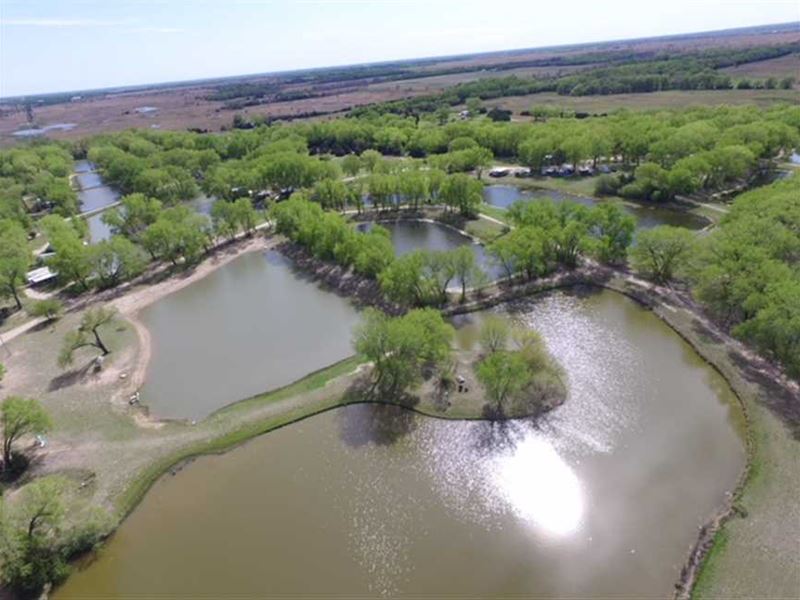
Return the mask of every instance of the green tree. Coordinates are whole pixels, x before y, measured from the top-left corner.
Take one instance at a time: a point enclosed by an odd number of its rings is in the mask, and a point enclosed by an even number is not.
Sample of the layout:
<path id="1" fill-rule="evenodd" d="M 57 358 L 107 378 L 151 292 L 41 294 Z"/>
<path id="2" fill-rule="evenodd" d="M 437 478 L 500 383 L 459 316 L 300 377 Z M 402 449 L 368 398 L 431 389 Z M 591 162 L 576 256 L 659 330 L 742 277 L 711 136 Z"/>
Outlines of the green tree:
<path id="1" fill-rule="evenodd" d="M 416 250 L 397 258 L 380 273 L 379 280 L 382 290 L 391 301 L 406 305 L 419 305 L 427 303 L 432 295 L 424 276 L 426 257 L 425 252 L 421 250 Z"/>
<path id="2" fill-rule="evenodd" d="M 546 164 L 547 156 L 552 155 L 555 150 L 555 144 L 551 139 L 543 137 L 533 137 L 522 142 L 519 146 L 518 152 L 520 160 L 525 166 L 529 167 L 534 175 L 540 175 L 542 167 Z"/>
<path id="3" fill-rule="evenodd" d="M 233 209 L 233 213 L 235 221 L 243 233 L 250 235 L 255 230 L 258 219 L 258 213 L 249 198 L 240 198 L 232 203 Z"/>
<path id="4" fill-rule="evenodd" d="M 84 244 L 82 239 L 72 223 L 54 215 L 49 215 L 42 219 L 41 224 L 56 255 L 48 259 L 48 264 L 65 284 L 75 280 L 85 290 L 89 290 L 89 278 L 92 272 L 92 264 L 90 258 L 90 249 Z"/>
<path id="5" fill-rule="evenodd" d="M 399 182 L 399 191 L 402 195 L 405 202 L 409 204 L 416 210 L 421 203 L 425 201 L 429 195 L 428 179 L 423 172 L 417 171 L 410 171 L 402 176 Z"/>
<path id="6" fill-rule="evenodd" d="M 767 285 L 762 305 L 752 318 L 736 326 L 733 330 L 735 335 L 752 343 L 762 352 L 783 362 L 791 376 L 800 377 L 800 278 L 777 280 Z"/>
<path id="7" fill-rule="evenodd" d="M 361 169 L 362 165 L 361 159 L 357 155 L 353 154 L 347 154 L 342 160 L 342 169 L 344 173 L 350 177 L 354 177 L 358 175 Z"/>
<path id="8" fill-rule="evenodd" d="M 34 317 L 43 317 L 48 321 L 52 321 L 58 318 L 63 311 L 63 304 L 56 298 L 47 298 L 34 302 L 28 309 L 28 313 Z"/>
<path id="9" fill-rule="evenodd" d="M 480 112 L 482 107 L 482 103 L 480 98 L 476 97 L 470 97 L 466 99 L 465 104 L 467 110 L 470 118 L 476 117 Z"/>
<path id="10" fill-rule="evenodd" d="M 449 175 L 444 181 L 439 194 L 441 199 L 444 204 L 457 210 L 464 216 L 474 216 L 483 199 L 483 186 L 480 182 L 462 174 Z"/>
<path id="11" fill-rule="evenodd" d="M 378 151 L 369 149 L 361 153 L 360 159 L 364 169 L 371 173 L 375 170 L 376 165 L 382 160 L 382 155 Z"/>
<path id="12" fill-rule="evenodd" d="M 505 349 L 507 345 L 511 333 L 511 329 L 507 319 L 500 316 L 490 314 L 485 317 L 481 324 L 479 337 L 482 348 L 488 355 Z"/>
<path id="13" fill-rule="evenodd" d="M 525 389 L 532 379 L 532 373 L 525 360 L 521 354 L 509 351 L 497 351 L 492 353 L 480 362 L 477 368 L 476 373 L 490 400 L 494 402 L 497 410 L 502 411 L 508 402 Z"/>
<path id="14" fill-rule="evenodd" d="M 630 254 L 632 265 L 636 270 L 662 284 L 667 283 L 673 279 L 680 271 L 686 267 L 695 247 L 695 238 L 692 232 L 683 228 L 664 225 L 640 232 Z"/>
<path id="15" fill-rule="evenodd" d="M 179 259 L 183 258 L 186 264 L 192 264 L 199 260 L 209 241 L 209 227 L 207 217 L 195 213 L 185 206 L 178 206 L 164 210 L 156 222 L 149 226 L 143 235 L 142 240 L 143 245 L 153 258 L 159 258 L 170 261 L 173 265 L 177 265 Z"/>
<path id="16" fill-rule="evenodd" d="M 69 569 L 59 543 L 66 508 L 64 498 L 67 480 L 58 476 L 49 476 L 34 480 L 23 488 L 14 503 L 14 510 L 4 509 L 5 516 L 0 549 L 0 571 L 4 585 L 26 596 L 37 596 L 47 584 L 58 584 L 67 576 Z"/>
<path id="17" fill-rule="evenodd" d="M 311 192 L 311 199 L 320 203 L 324 208 L 331 209 L 343 210 L 348 196 L 348 188 L 343 182 L 335 180 L 328 179 L 317 182 Z"/>
<path id="18" fill-rule="evenodd" d="M 141 248 L 125 237 L 119 235 L 115 235 L 108 239 L 100 242 L 91 247 L 89 254 L 89 260 L 92 266 L 92 271 L 97 277 L 102 288 L 117 286 L 121 281 L 127 281 L 141 274 L 147 266 L 147 257 Z"/>
<path id="19" fill-rule="evenodd" d="M 621 206 L 615 203 L 602 203 L 592 208 L 590 216 L 590 232 L 594 239 L 593 246 L 594 253 L 600 261 L 610 264 L 624 262 L 627 255 L 627 250 L 632 242 L 636 224 L 635 220 L 631 215 L 627 214 Z"/>
<path id="20" fill-rule="evenodd" d="M 31 253 L 28 247 L 26 234 L 20 224 L 9 219 L 2 219 L 0 223 L 0 296 L 12 296 L 18 309 L 23 308 L 19 295 L 18 289 L 24 282 L 27 271 L 32 262 Z"/>
<path id="21" fill-rule="evenodd" d="M 466 301 L 466 290 L 468 286 L 473 286 L 482 281 L 484 277 L 484 273 L 478 265 L 475 253 L 469 245 L 464 245 L 450 251 L 450 255 L 455 276 L 460 282 L 461 286 L 461 302 Z"/>
<path id="22" fill-rule="evenodd" d="M 372 391 L 378 391 L 382 396 L 394 399 L 421 381 L 423 367 L 436 367 L 445 363 L 450 354 L 450 346 L 453 336 L 453 327 L 446 323 L 438 311 L 431 309 L 415 309 L 400 317 L 391 317 L 374 309 L 366 309 L 362 323 L 356 329 L 354 336 L 354 345 L 357 351 L 373 363 L 373 380 Z"/>
<path id="23" fill-rule="evenodd" d="M 211 213 L 212 225 L 214 233 L 217 237 L 227 238 L 231 240 L 235 238 L 238 232 L 238 224 L 234 212 L 232 202 L 225 200 L 216 200 L 211 208 Z"/>
<path id="24" fill-rule="evenodd" d="M 0 407 L 0 422 L 3 432 L 3 471 L 8 470 L 12 463 L 12 453 L 14 444 L 22 437 L 29 434 L 40 434 L 49 430 L 51 426 L 50 418 L 39 402 L 34 399 L 28 399 L 16 396 L 10 396 L 4 400 Z"/>
<path id="25" fill-rule="evenodd" d="M 118 318 L 115 309 L 101 307 L 86 310 L 77 329 L 68 333 L 64 339 L 58 362 L 62 368 L 72 364 L 74 360 L 74 353 L 79 349 L 85 347 L 93 347 L 100 350 L 102 356 L 108 355 L 111 351 L 101 338 L 99 331 L 101 327 L 112 324 Z"/>
<path id="26" fill-rule="evenodd" d="M 110 209 L 104 212 L 101 218 L 110 228 L 113 234 L 122 235 L 134 241 L 139 241 L 143 232 L 152 224 L 156 222 L 162 210 L 162 204 L 157 198 L 149 198 L 143 194 L 137 193 L 124 196 L 121 200 L 121 207 Z"/>

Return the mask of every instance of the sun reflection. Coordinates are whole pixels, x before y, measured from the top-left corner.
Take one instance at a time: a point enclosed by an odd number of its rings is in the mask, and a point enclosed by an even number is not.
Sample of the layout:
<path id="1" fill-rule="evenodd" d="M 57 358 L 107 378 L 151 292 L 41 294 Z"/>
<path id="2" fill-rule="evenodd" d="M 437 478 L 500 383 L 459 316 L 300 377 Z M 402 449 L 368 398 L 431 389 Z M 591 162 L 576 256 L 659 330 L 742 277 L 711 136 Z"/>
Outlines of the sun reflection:
<path id="1" fill-rule="evenodd" d="M 497 488 L 519 517 L 533 523 L 548 533 L 561 536 L 575 531 L 580 525 L 584 507 L 581 485 L 575 473 L 547 441 L 530 436 L 519 442 L 511 452 L 498 457 L 494 472 Z"/>

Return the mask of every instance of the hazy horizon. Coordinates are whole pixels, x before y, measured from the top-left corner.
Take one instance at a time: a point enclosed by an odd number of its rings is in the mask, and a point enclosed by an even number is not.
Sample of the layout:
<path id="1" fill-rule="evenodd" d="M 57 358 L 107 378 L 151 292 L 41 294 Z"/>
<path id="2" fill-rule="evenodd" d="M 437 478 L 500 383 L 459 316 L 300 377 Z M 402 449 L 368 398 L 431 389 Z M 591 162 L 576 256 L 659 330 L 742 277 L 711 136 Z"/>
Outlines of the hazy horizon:
<path id="1" fill-rule="evenodd" d="M 797 22 L 800 15 L 795 1 L 775 0 L 755 6 L 731 0 L 709 1 L 675 0 L 655 11 L 653 7 L 626 0 L 611 0 L 601 5 L 583 0 L 569 3 L 569 18 L 562 17 L 559 7 L 507 0 L 493 3 L 488 14 L 484 2 L 445 0 L 425 3 L 418 0 L 237 0 L 223 4 L 218 0 L 195 1 L 127 0 L 107 4 L 92 0 L 0 1 L 0 98 L 121 87 L 128 87 L 348 65 L 665 36 Z M 424 10 L 425 20 L 421 22 L 417 10 Z"/>

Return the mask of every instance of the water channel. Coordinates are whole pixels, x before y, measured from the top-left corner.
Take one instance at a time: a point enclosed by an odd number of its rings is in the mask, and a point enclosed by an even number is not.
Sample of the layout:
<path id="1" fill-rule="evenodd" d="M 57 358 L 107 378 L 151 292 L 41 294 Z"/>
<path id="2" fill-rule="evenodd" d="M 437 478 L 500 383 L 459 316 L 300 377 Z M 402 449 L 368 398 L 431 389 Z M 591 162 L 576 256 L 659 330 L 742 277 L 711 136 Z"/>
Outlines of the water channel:
<path id="1" fill-rule="evenodd" d="M 484 201 L 488 204 L 499 208 L 508 209 L 515 201 L 531 202 L 535 201 L 550 200 L 559 203 L 568 201 L 592 207 L 600 201 L 593 198 L 582 196 L 575 196 L 552 190 L 542 190 L 530 191 L 507 185 L 489 185 L 484 188 Z M 708 221 L 703 218 L 688 212 L 655 205 L 650 206 L 640 203 L 627 202 L 622 205 L 623 209 L 636 219 L 638 229 L 647 229 L 662 225 L 678 226 L 696 230 L 701 229 L 708 225 Z"/>

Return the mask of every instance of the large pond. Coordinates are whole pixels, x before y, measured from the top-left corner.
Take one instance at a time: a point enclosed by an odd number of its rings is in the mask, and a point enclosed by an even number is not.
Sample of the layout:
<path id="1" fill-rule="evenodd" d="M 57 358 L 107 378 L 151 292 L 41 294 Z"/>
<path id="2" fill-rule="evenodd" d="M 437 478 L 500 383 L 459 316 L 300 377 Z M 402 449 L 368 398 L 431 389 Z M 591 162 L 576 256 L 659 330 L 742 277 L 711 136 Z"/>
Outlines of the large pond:
<path id="1" fill-rule="evenodd" d="M 502 425 L 429 419 L 396 409 L 364 405 L 338 409 L 263 436 L 227 454 L 199 459 L 176 475 L 161 479 L 89 567 L 75 574 L 55 596 L 59 598 L 320 596 L 577 597 L 670 597 L 681 566 L 700 526 L 725 499 L 743 465 L 744 453 L 733 395 L 722 379 L 654 315 L 613 292 L 577 295 L 558 293 L 512 306 L 513 317 L 540 330 L 566 369 L 570 390 L 568 402 L 535 424 L 520 421 Z M 298 306 L 305 327 L 321 340 L 325 321 Z M 473 325 L 461 323 L 460 342 L 470 343 Z M 247 315 L 233 313 L 247 330 L 257 326 Z M 248 360 L 246 347 L 231 353 L 228 360 Z M 196 357 L 200 348 L 187 341 L 184 349 Z M 228 387 L 238 385 L 231 377 L 220 377 Z M 275 354 L 263 355 L 263 365 L 269 365 Z M 205 362 L 193 370 L 203 376 Z M 207 320 L 196 327 L 215 327 Z"/>
<path id="2" fill-rule="evenodd" d="M 151 333 L 152 354 L 141 399 L 157 417 L 201 418 L 229 403 L 290 383 L 310 372 L 327 366 L 351 355 L 351 331 L 359 319 L 357 310 L 345 299 L 322 289 L 296 272 L 285 257 L 273 251 L 243 255 L 195 283 L 158 301 L 141 312 L 140 318 Z"/>
<path id="3" fill-rule="evenodd" d="M 530 191 L 507 185 L 491 185 L 484 188 L 484 201 L 488 204 L 499 208 L 508 209 L 515 201 L 532 202 L 548 199 L 558 203 L 568 201 L 590 206 L 595 205 L 598 201 L 592 198 L 567 194 L 553 190 L 542 190 Z M 678 226 L 696 230 L 701 229 L 708 225 L 708 221 L 701 217 L 687 212 L 654 205 L 650 206 L 636 203 L 623 203 L 622 208 L 635 218 L 639 229 L 647 229 L 662 225 Z"/>

